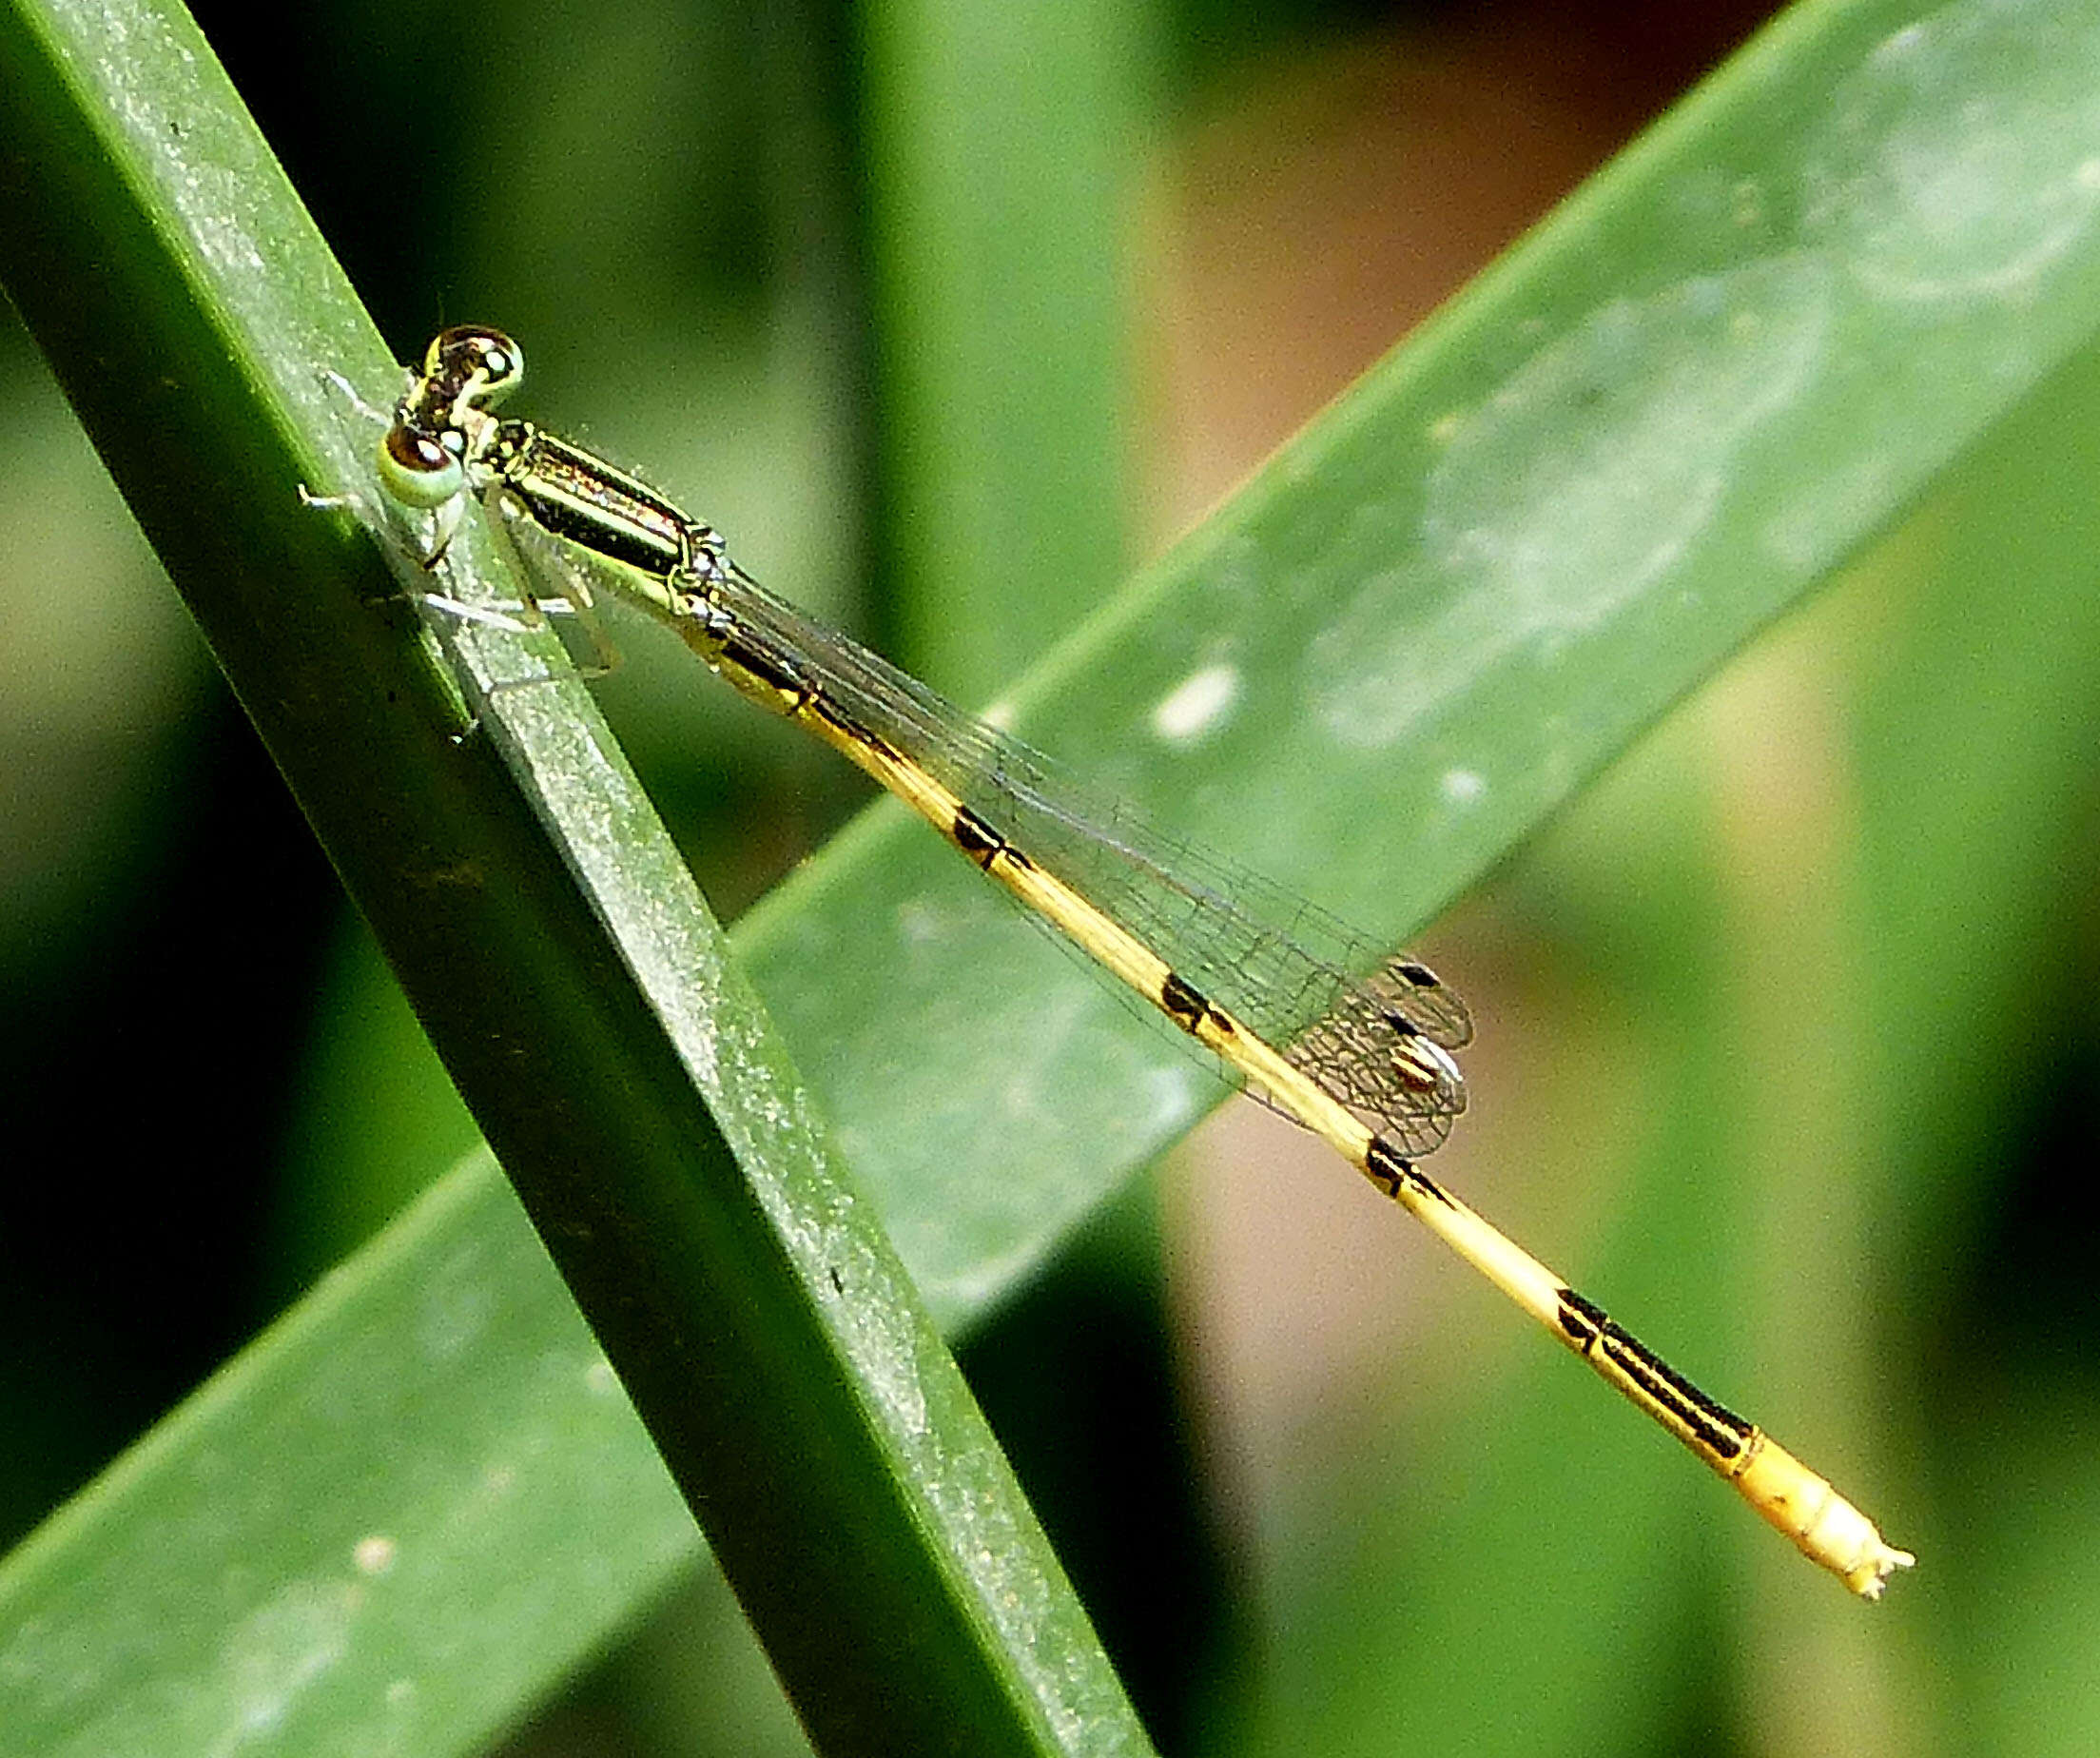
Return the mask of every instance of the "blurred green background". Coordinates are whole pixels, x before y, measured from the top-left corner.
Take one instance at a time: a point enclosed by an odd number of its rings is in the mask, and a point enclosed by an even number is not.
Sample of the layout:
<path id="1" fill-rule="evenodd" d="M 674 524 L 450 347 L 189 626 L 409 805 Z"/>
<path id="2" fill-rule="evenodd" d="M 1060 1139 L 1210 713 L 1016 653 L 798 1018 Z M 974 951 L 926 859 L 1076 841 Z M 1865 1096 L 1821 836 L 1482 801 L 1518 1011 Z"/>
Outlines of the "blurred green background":
<path id="1" fill-rule="evenodd" d="M 1923 1560 L 1876 1613 L 1850 1605 L 1653 1437 L 1422 1240 L 1376 1228 L 1332 1159 L 1247 1105 L 1230 1106 L 967 1339 L 963 1361 L 1164 1751 L 2092 1751 L 2100 1732 L 2100 1505 L 2088 1267 L 2094 1116 L 2100 640 L 2093 517 L 2051 498 L 2049 459 L 2100 440 L 2087 373 L 2060 375 L 1820 599 L 1760 642 L 1423 943 L 1481 1017 L 1473 1118 L 1440 1164 L 1452 1183 L 1849 1492 Z M 202 6 L 201 22 L 399 355 L 448 321 L 497 322 L 527 343 L 533 416 L 610 451 L 705 511 L 756 573 L 966 701 L 979 703 L 1755 27 L 1755 8 L 1069 6 L 1038 19 L 958 7 L 460 5 L 438 16 L 367 0 L 272 17 Z M 0 339 L 0 617 L 6 618 L 0 1012 L 21 1168 L 0 1200 L 0 1529 L 19 1536 L 474 1142 L 473 1130 L 29 344 Z M 844 767 L 643 643 L 605 691 L 625 738 L 725 915 L 757 896 L 864 797 Z M 510 1738 L 516 1753 L 792 1752 L 800 1739 L 718 1579 L 678 1592 Z M 1001 127 L 1060 149 L 1019 151 L 957 92 L 1016 74 Z M 1025 501 L 986 499 L 1020 456 L 1040 478 Z"/>

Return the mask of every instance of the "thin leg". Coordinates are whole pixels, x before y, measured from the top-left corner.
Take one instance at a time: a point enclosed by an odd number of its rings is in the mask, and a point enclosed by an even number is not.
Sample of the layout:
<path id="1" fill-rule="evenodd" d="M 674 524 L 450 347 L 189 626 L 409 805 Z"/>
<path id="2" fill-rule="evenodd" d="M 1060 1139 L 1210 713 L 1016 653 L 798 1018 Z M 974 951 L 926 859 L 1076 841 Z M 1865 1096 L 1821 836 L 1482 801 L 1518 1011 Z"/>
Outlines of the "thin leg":
<path id="1" fill-rule="evenodd" d="M 419 596 L 422 603 L 448 615 L 515 634 L 523 634 L 537 626 L 539 619 L 535 608 L 530 622 L 498 607 L 476 605 L 435 591 L 426 591 Z"/>
<path id="2" fill-rule="evenodd" d="M 315 494 L 305 483 L 300 483 L 299 492 L 301 504 L 311 511 L 350 511 L 362 522 L 371 522 L 376 516 L 370 502 L 354 491 L 324 495 Z"/>
<path id="3" fill-rule="evenodd" d="M 334 368 L 320 368 L 316 375 L 321 381 L 339 394 L 358 415 L 383 428 L 390 424 L 393 418 L 390 412 L 379 409 L 366 402 L 344 376 Z"/>
<path id="4" fill-rule="evenodd" d="M 578 662 L 578 670 L 588 680 L 602 677 L 617 670 L 621 658 L 598 616 L 588 576 L 559 545 L 545 537 L 528 511 L 498 484 L 488 496 L 488 525 L 503 560 L 535 615 L 560 607 L 573 615 L 590 646 L 590 658 Z M 539 576 L 525 566 L 520 545 L 536 541 L 535 553 L 546 570 L 559 576 L 562 596 L 542 606 L 532 596 L 529 582 Z"/>

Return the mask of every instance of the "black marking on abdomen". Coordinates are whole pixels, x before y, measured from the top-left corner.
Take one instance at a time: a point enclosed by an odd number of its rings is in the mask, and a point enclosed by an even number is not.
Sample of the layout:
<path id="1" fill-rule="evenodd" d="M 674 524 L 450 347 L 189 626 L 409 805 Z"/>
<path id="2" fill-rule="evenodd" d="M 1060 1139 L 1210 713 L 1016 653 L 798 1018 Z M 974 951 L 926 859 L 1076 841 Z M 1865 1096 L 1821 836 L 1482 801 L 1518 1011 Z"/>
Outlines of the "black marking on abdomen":
<path id="1" fill-rule="evenodd" d="M 1441 982 L 1429 968 L 1416 962 L 1403 961 L 1393 963 L 1389 968 L 1415 986 L 1423 988 L 1441 988 Z"/>
<path id="2" fill-rule="evenodd" d="M 992 863 L 1007 846 L 1002 838 L 971 808 L 960 804 L 954 811 L 949 833 L 959 849 L 976 864 L 988 871 Z"/>
<path id="3" fill-rule="evenodd" d="M 1601 1355 L 1647 1397 L 1683 1426 L 1701 1446 L 1719 1457 L 1732 1460 L 1747 1447 L 1756 1432 L 1755 1426 L 1709 1397 L 1616 1322 L 1600 1306 L 1565 1286 L 1558 1291 L 1560 1326 L 1587 1358 Z"/>
<path id="4" fill-rule="evenodd" d="M 722 658 L 766 685 L 783 698 L 790 714 L 797 713 L 809 700 L 810 693 L 804 683 L 786 664 L 752 645 L 739 635 L 731 633 L 722 640 L 720 651 Z"/>
<path id="5" fill-rule="evenodd" d="M 1184 1031 L 1194 1034 L 1206 1017 L 1214 1011 L 1204 995 L 1171 969 L 1161 983 L 1158 1005 Z"/>
<path id="6" fill-rule="evenodd" d="M 861 751 L 871 754 L 883 767 L 893 770 L 908 767 L 895 747 L 887 740 L 870 731 L 842 712 L 832 699 L 813 691 L 809 695 L 807 708 Z"/>
<path id="7" fill-rule="evenodd" d="M 1418 1198 L 1449 1206 L 1452 1200 L 1440 1186 L 1422 1173 L 1413 1162 L 1382 1137 L 1373 1135 L 1366 1152 L 1365 1172 L 1387 1197 L 1398 1199 L 1403 1187 Z"/>

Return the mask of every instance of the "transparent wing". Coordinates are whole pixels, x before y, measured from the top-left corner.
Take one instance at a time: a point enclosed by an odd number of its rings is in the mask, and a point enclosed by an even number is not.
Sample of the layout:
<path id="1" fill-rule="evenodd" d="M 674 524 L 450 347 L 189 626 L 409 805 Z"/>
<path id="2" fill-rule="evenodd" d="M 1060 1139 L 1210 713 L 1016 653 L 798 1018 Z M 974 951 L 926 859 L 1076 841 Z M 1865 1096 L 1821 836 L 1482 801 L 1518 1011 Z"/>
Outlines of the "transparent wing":
<path id="1" fill-rule="evenodd" d="M 824 695 L 846 721 L 890 743 L 956 793 L 1005 838 L 1141 939 L 1215 1003 L 1229 1009 L 1405 1154 L 1425 1154 L 1440 1144 L 1466 1102 L 1463 1081 L 1448 1056 L 1424 1052 L 1420 1040 L 1449 1052 L 1469 1043 L 1473 1027 L 1464 1005 L 1426 966 L 1409 956 L 1390 957 L 1366 936 L 1258 875 L 1154 830 L 1128 807 L 1103 799 L 1048 757 L 968 714 L 852 639 L 815 623 L 731 566 L 718 596 L 746 639 L 784 674 Z"/>

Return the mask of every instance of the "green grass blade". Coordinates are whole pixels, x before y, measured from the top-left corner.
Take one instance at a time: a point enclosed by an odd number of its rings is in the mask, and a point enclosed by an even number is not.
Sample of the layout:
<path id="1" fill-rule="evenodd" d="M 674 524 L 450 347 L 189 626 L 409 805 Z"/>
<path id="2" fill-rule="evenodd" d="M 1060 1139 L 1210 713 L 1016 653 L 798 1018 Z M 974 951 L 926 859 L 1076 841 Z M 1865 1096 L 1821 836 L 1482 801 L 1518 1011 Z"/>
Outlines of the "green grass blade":
<path id="1" fill-rule="evenodd" d="M 1560 1204 L 1588 1246 L 1580 1271 L 1696 1375 L 1836 1478 L 1921 1559 L 1871 1615 L 1826 1591 L 1655 1435 L 1585 1415 L 1590 1390 L 1550 1358 L 1492 1348 L 1466 1386 L 1433 1391 L 1388 1427 L 1367 1420 L 1262 1512 L 1272 1663 L 1240 1704 L 1247 1752 L 1412 1750 L 1461 1726 L 1487 1749 L 1559 1754 L 1665 1748 L 1775 1699 L 1818 1740 L 1849 1752 L 2080 1750 L 2087 1693 L 2036 1660 L 2043 1602 L 2060 1639 L 2100 1585 L 2088 1495 L 2064 1465 L 2086 1378 L 2078 1354 L 1965 1334 L 1962 1285 L 1993 1259 L 1994 1230 L 2024 1127 L 2090 1001 L 2061 994 L 2085 969 L 2100 675 L 2100 348 L 2089 345 L 2014 408 L 1809 615 L 1774 633 L 1718 701 L 1694 703 L 1524 856 L 1507 908 L 1586 973 L 1574 1000 L 1632 1080 L 1600 1100 L 1536 1063 L 1588 1109 L 1536 1120 L 1540 1182 L 1568 1169 L 1552 1137 L 1622 1139 L 1607 1206 Z M 2032 1724 L 1985 1729 L 1968 1704 L 2012 1700 Z M 1583 1616 L 1549 1591 L 1514 1591 L 1520 1581 L 1575 1585 Z M 1392 1627 L 1374 1653 L 1351 1637 L 1382 1617 Z M 1466 1320 L 1491 1323 L 1493 1301 L 1462 1298 Z M 1978 1628 L 2007 1632 L 1978 1654 L 1966 1638 Z M 1655 1688 L 1624 1690 L 1629 1655 Z"/>
<path id="2" fill-rule="evenodd" d="M 7 1560 L 0 1687 L 11 1750 L 43 1753 L 202 1753 L 250 1742 L 269 1750 L 357 1753 L 385 1740 L 405 1750 L 473 1749 L 536 1698 L 550 1667 L 574 1661 L 602 1639 L 602 1626 L 535 1567 L 487 1568 L 492 1551 L 526 1562 L 595 1553 L 599 1580 L 632 1591 L 690 1562 L 696 1541 L 690 1516 L 507 1184 L 484 1156 L 453 1174 L 349 1266 L 329 1279 Z"/>
<path id="3" fill-rule="evenodd" d="M 365 432 L 315 373 L 339 364 L 383 400 L 393 377 L 357 306 L 189 21 L 172 8 L 15 9 L 0 16 L 6 282 L 381 942 L 714 1545 L 806 1723 L 828 1751 L 1142 1751 L 1146 1743 L 1068 1585 L 883 1233 L 830 1162 L 798 1082 L 663 831 L 578 687 L 523 689 L 490 699 L 470 737 L 453 680 L 544 660 L 558 648 L 442 619 L 430 632 L 382 606 L 392 587 L 373 544 L 300 506 L 301 481 L 371 489 Z M 169 1739 L 202 1725 L 235 1738 L 260 1715 L 291 1746 L 343 1738 L 338 1693 L 383 1703 L 390 1648 L 342 1650 L 301 1628 L 290 1633 L 292 1702 L 244 1703 L 248 1668 L 222 1651 L 202 1680 L 154 1666 L 195 1712 Z M 10 1732 L 45 1742 L 107 1720 L 80 1697 L 81 1675 L 29 1665 Z M 269 1644 L 306 1614 L 314 1583 L 283 1553 L 253 1558 Z M 51 1631 L 24 1597 L 71 1578 L 74 1554 L 33 1545 L 7 1590 L 15 1631 Z M 236 1398 L 251 1437 L 268 1432 L 267 1404 Z M 82 1517 L 90 1549 L 122 1523 Z"/>
<path id="4" fill-rule="evenodd" d="M 1010 702 L 1019 729 L 1120 798 L 1391 941 L 1409 935 L 1507 854 L 1701 677 L 1874 537 L 2093 330 L 2100 299 L 2087 95 L 2074 68 L 2090 21 L 2010 10 L 1909 29 L 1915 7 L 1809 6 L 1781 19 L 1294 440 L 1235 498 L 1036 668 Z M 860 826 L 738 925 L 754 976 L 937 1311 L 965 1315 L 1210 1105 L 1215 1084 L 899 816 Z M 1221 706 L 1191 732 L 1174 711 L 1207 689 Z M 2000 119 L 1986 135 L 1970 128 L 1968 103 Z"/>
<path id="5" fill-rule="evenodd" d="M 894 577 L 893 656 L 962 701 L 981 700 L 1006 682 L 1109 592 L 1124 573 L 1128 481 L 1124 291 L 1118 265 L 1152 61 L 1144 36 L 1153 10 L 1108 0 L 1043 9 L 977 3 L 862 8 L 873 287 L 882 397 L 886 574 Z"/>

